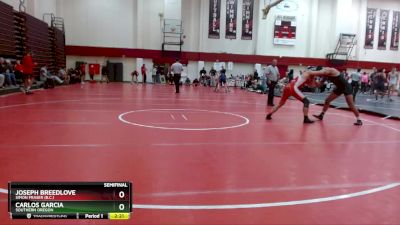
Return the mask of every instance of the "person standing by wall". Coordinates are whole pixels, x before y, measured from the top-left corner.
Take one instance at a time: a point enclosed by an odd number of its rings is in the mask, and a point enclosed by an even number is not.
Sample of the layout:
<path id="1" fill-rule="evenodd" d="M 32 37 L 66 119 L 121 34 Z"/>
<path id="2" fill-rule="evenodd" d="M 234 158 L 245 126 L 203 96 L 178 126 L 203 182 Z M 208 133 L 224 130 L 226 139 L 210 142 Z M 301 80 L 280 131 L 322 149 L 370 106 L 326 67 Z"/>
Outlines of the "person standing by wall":
<path id="1" fill-rule="evenodd" d="M 157 67 L 153 65 L 152 74 L 152 83 L 155 84 L 156 84 L 156 77 L 157 71 Z"/>
<path id="2" fill-rule="evenodd" d="M 258 82 L 259 79 L 259 75 L 257 70 L 255 68 L 254 75 L 254 79 Z"/>
<path id="3" fill-rule="evenodd" d="M 27 95 L 34 94 L 30 91 L 33 81 L 33 77 L 35 62 L 34 64 L 33 59 L 30 50 L 28 50 L 26 54 L 23 58 L 24 76 L 24 88 L 22 88 L 22 91 Z"/>
<path id="4" fill-rule="evenodd" d="M 224 86 L 226 94 L 227 93 L 229 92 L 229 88 L 227 82 L 226 70 L 222 65 L 222 69 L 220 70 L 220 74 L 217 80 L 217 83 L 214 91 L 217 92 L 219 91 L 219 87 L 222 86 Z"/>
<path id="5" fill-rule="evenodd" d="M 292 69 L 290 69 L 287 74 L 287 78 L 290 83 L 294 78 L 294 70 Z"/>
<path id="6" fill-rule="evenodd" d="M 272 62 L 272 64 L 267 67 L 266 72 L 267 82 L 269 90 L 268 95 L 268 106 L 274 106 L 274 91 L 280 76 L 279 70 L 277 66 L 278 61 L 275 58 Z"/>
<path id="7" fill-rule="evenodd" d="M 266 71 L 266 67 L 263 67 L 262 71 L 263 69 L 262 75 L 260 79 L 261 81 L 261 85 L 262 91 L 265 95 L 267 92 L 267 79 L 265 71 Z"/>
<path id="8" fill-rule="evenodd" d="M 397 90 L 397 86 L 399 82 L 400 78 L 400 76 L 398 72 L 396 67 L 393 67 L 391 72 L 388 73 L 388 97 L 389 101 L 393 101 L 393 99 L 391 97 L 392 93 Z"/>
<path id="9" fill-rule="evenodd" d="M 385 69 L 380 69 L 375 76 L 375 93 L 376 101 L 380 101 L 378 99 L 379 94 L 381 97 L 381 101 L 383 102 L 384 95 L 386 94 L 386 89 L 385 85 L 387 81 L 386 75 L 385 73 Z"/>
<path id="10" fill-rule="evenodd" d="M 82 63 L 80 66 L 80 72 L 81 84 L 85 84 L 86 72 L 86 63 Z"/>
<path id="11" fill-rule="evenodd" d="M 371 95 L 374 94 L 376 86 L 376 83 L 377 71 L 376 67 L 373 67 L 373 71 L 370 75 L 369 77 L 370 85 L 370 93 Z"/>
<path id="12" fill-rule="evenodd" d="M 352 80 L 351 84 L 353 91 L 353 100 L 355 103 L 356 96 L 359 90 L 361 78 L 361 69 L 358 69 L 357 72 L 353 72 L 351 75 L 351 80 Z"/>
<path id="13" fill-rule="evenodd" d="M 6 67 L 4 61 L 4 59 L 0 57 L 0 88 L 4 88 L 6 84 L 7 86 L 9 79 L 9 78 L 6 72 Z"/>
<path id="14" fill-rule="evenodd" d="M 143 84 L 145 84 L 147 80 L 147 69 L 145 64 L 143 64 L 141 68 L 141 71 L 143 79 Z"/>
<path id="15" fill-rule="evenodd" d="M 212 67 L 209 73 L 210 75 L 210 82 L 209 86 L 212 87 L 214 87 L 216 84 L 216 79 L 215 81 L 217 72 L 214 68 L 215 67 Z"/>
<path id="16" fill-rule="evenodd" d="M 107 84 L 109 83 L 109 79 L 108 76 L 109 72 L 107 64 L 106 64 L 102 66 L 101 73 L 101 82 L 103 82 L 105 80 Z"/>
<path id="17" fill-rule="evenodd" d="M 161 78 L 162 71 L 160 66 L 157 66 L 156 71 L 156 83 L 159 83 L 157 84 L 161 83 L 160 76 Z"/>
<path id="18" fill-rule="evenodd" d="M 179 88 L 181 76 L 183 70 L 183 66 L 179 61 L 179 59 L 176 59 L 176 61 L 171 67 L 171 72 L 173 73 L 175 86 L 176 90 L 176 93 L 179 93 Z"/>
<path id="19" fill-rule="evenodd" d="M 361 91 L 364 95 L 366 93 L 368 84 L 369 82 L 369 77 L 367 73 L 365 72 L 364 72 L 361 77 Z"/>
<path id="20" fill-rule="evenodd" d="M 200 78 L 200 83 L 204 85 L 205 86 L 207 86 L 207 80 L 206 76 L 207 72 L 205 69 L 205 67 L 203 67 L 201 71 L 200 69 L 199 76 L 200 74 L 199 80 Z"/>
<path id="21" fill-rule="evenodd" d="M 3 67 L 0 63 L 0 88 L 4 88 L 5 78 L 5 68 L 3 68 Z"/>
<path id="22" fill-rule="evenodd" d="M 96 69 L 95 71 L 95 66 L 92 64 L 90 64 L 89 67 L 89 71 L 90 81 L 93 82 L 94 80 L 95 73 Z"/>
<path id="23" fill-rule="evenodd" d="M 23 65 L 22 65 L 20 60 L 17 60 L 15 65 L 14 68 L 15 74 L 17 79 L 21 80 L 22 81 L 23 81 L 23 77 L 24 71 Z"/>
<path id="24" fill-rule="evenodd" d="M 138 73 L 136 69 L 131 73 L 132 78 L 131 83 L 131 84 L 136 83 L 137 85 L 138 81 Z"/>

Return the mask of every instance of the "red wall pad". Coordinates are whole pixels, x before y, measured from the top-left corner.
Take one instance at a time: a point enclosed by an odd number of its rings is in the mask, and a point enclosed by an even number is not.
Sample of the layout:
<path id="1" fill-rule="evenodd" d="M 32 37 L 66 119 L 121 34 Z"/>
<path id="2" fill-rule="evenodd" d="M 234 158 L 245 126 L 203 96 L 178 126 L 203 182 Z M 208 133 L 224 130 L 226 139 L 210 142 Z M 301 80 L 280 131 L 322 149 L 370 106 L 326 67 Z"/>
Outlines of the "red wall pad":
<path id="1" fill-rule="evenodd" d="M 253 64 L 257 63 L 266 64 L 270 62 L 275 58 L 279 59 L 279 64 L 288 66 L 293 65 L 298 65 L 302 64 L 303 66 L 318 65 L 330 66 L 326 59 L 316 58 L 288 57 L 280 58 L 277 56 L 245 55 L 237 54 L 213 53 L 195 52 L 182 52 L 180 58 L 184 60 L 193 61 L 227 61 L 225 62 L 231 61 L 237 63 L 248 63 Z M 89 56 L 123 57 L 140 58 L 148 58 L 160 60 L 163 59 L 167 62 L 171 60 L 171 59 L 164 57 L 161 50 L 130 49 L 124 48 L 91 47 L 83 46 L 66 46 L 66 55 Z M 390 69 L 395 66 L 399 68 L 400 64 L 360 61 L 349 61 L 344 68 L 364 68 L 368 69 L 373 67 Z"/>

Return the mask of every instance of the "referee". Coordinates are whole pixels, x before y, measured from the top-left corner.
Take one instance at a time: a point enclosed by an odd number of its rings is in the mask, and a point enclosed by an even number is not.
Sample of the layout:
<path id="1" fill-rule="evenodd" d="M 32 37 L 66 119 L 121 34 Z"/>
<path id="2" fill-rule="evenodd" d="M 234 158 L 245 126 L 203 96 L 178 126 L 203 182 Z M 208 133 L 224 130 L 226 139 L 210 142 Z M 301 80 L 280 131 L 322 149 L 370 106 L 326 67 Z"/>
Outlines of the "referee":
<path id="1" fill-rule="evenodd" d="M 356 100 L 356 96 L 359 90 L 361 79 L 361 69 L 358 69 L 357 72 L 353 72 L 351 75 L 352 82 L 351 83 L 352 88 L 353 92 L 353 99 L 354 103 Z"/>
<path id="2" fill-rule="evenodd" d="M 179 59 L 176 59 L 176 61 L 171 67 L 171 72 L 173 73 L 175 86 L 176 88 L 176 93 L 179 93 L 179 88 L 181 76 L 181 74 L 183 70 L 183 66 L 179 61 Z"/>
<path id="3" fill-rule="evenodd" d="M 278 70 L 277 63 L 278 63 L 276 59 L 275 58 L 272 62 L 272 64 L 268 66 L 266 72 L 266 76 L 268 80 L 268 86 L 269 90 L 268 95 L 268 106 L 274 106 L 274 91 L 280 77 L 279 68 Z"/>

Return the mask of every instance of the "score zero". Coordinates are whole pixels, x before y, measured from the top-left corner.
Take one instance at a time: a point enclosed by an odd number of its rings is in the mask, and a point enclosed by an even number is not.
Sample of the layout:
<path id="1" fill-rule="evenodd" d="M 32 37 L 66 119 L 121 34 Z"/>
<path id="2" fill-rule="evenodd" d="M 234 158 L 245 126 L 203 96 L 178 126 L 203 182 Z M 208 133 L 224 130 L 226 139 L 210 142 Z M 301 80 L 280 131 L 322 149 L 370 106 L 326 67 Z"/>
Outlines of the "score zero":
<path id="1" fill-rule="evenodd" d="M 124 191 L 120 191 L 118 195 L 119 198 L 123 199 L 125 196 L 125 195 Z M 125 210 L 125 205 L 123 204 L 119 204 L 119 210 L 121 211 Z"/>

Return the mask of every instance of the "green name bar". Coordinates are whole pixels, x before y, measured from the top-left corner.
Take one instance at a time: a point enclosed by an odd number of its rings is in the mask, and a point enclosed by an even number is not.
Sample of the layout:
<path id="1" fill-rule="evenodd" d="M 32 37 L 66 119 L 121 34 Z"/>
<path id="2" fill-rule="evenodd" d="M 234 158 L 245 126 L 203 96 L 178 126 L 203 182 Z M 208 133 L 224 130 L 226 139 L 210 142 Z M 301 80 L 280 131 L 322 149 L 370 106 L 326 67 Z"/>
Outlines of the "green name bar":
<path id="1" fill-rule="evenodd" d="M 96 213 L 111 212 L 130 213 L 130 201 L 57 201 L 53 202 L 43 201 L 12 201 L 11 204 L 11 213 L 74 213 Z"/>

